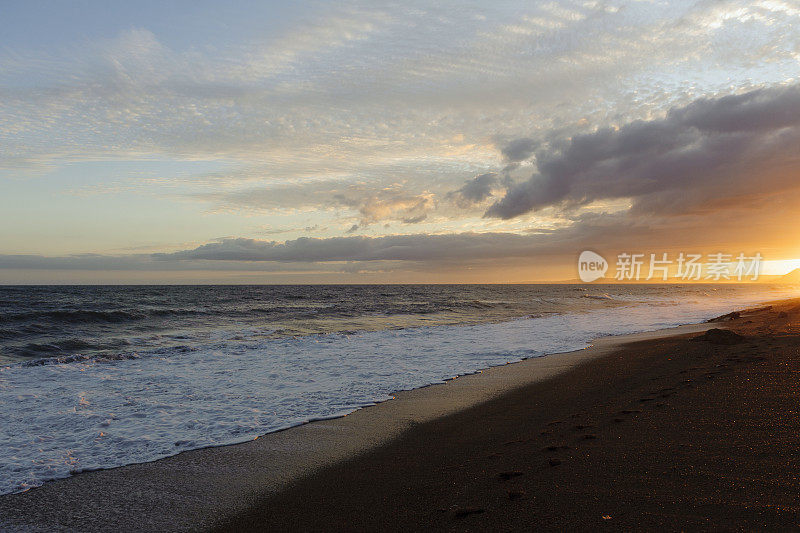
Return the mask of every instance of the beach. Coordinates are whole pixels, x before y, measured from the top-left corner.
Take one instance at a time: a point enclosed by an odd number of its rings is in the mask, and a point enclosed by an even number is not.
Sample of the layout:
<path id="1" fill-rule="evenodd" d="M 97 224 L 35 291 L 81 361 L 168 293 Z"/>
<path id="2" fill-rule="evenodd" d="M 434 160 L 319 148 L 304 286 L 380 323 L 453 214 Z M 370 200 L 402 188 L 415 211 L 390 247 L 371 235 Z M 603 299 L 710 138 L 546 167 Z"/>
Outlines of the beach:
<path id="1" fill-rule="evenodd" d="M 6 230 L 0 240 L 0 533 L 71 532 L 771 530 L 800 530 L 800 197 L 800 1 L 548 2 L 114 2 L 87 0 L 79 2 L 4 2 L 0 13 L 0 217 Z"/>
<path id="2" fill-rule="evenodd" d="M 513 362 L 584 349 L 596 339 L 702 322 L 729 311 L 794 294 L 781 286 L 701 286 L 451 285 L 360 286 L 301 286 L 74 287 L 0 288 L 0 443 L 0 495 L 25 491 L 77 473 L 149 462 L 192 450 L 241 443 L 311 421 L 340 417 L 394 397 L 397 392 L 422 388 Z"/>
<path id="3" fill-rule="evenodd" d="M 797 374 L 800 369 L 800 309 L 797 300 L 720 323 L 741 335 L 684 335 L 634 342 L 546 381 L 525 387 L 495 400 L 415 428 L 387 446 L 304 479 L 221 526 L 218 531 L 249 530 L 583 530 L 612 529 L 727 530 L 796 529 L 800 523 L 797 495 L 799 481 Z"/>
<path id="4" fill-rule="evenodd" d="M 797 526 L 797 424 L 794 375 L 798 368 L 800 302 L 790 301 L 742 314 L 739 318 L 640 335 L 601 339 L 588 349 L 521 361 L 437 385 L 398 393 L 395 399 L 335 419 L 319 421 L 267 435 L 247 443 L 189 451 L 158 461 L 80 474 L 23 493 L 0 496 L 0 526 L 5 530 L 249 530 L 334 530 L 595 528 L 784 528 Z M 728 328 L 742 336 L 692 340 L 711 328 Z"/>

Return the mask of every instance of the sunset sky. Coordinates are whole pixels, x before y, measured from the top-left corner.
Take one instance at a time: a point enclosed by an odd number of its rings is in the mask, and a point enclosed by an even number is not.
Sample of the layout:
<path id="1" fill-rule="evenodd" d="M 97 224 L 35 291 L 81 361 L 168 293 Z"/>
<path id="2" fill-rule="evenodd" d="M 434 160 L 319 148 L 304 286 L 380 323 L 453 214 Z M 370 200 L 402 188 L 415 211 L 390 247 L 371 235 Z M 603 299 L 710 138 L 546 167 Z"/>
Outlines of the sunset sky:
<path id="1" fill-rule="evenodd" d="M 317 282 L 512 282 L 575 279 L 577 254 L 589 248 L 610 257 L 622 252 L 763 254 L 770 274 L 800 266 L 800 5 L 796 0 L 710 1 L 447 2 L 3 2 L 0 9 L 0 283 L 170 282 L 292 283 Z"/>

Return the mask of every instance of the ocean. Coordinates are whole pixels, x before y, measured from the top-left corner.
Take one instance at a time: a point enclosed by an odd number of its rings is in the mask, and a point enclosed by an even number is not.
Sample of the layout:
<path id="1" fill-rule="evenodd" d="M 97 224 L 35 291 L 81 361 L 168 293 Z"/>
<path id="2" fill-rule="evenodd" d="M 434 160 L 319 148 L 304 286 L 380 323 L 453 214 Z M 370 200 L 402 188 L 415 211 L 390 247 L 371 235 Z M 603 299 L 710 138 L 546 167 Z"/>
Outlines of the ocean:
<path id="1" fill-rule="evenodd" d="M 783 285 L 470 285 L 262 286 L 0 286 L 0 494 L 22 491 L 77 472 L 154 460 L 190 449 L 241 442 L 308 421 L 339 416 L 390 398 L 393 392 L 429 385 L 498 365 L 586 347 L 595 337 L 664 328 L 704 320 L 736 309 L 797 294 L 796 288 Z"/>

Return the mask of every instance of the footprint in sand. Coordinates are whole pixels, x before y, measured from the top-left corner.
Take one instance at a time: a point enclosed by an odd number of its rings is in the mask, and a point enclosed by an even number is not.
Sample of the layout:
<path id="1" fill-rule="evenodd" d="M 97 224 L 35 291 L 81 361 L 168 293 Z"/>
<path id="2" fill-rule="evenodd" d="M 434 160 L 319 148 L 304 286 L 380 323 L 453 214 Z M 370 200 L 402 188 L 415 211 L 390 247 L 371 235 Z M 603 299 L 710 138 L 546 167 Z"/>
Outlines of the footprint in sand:
<path id="1" fill-rule="evenodd" d="M 503 481 L 506 481 L 512 479 L 512 478 L 524 475 L 523 472 L 519 471 L 505 471 L 507 472 L 502 472 L 498 474 L 499 479 Z"/>
<path id="2" fill-rule="evenodd" d="M 465 507 L 467 508 L 462 508 L 455 511 L 454 516 L 456 518 L 463 518 L 471 515 L 485 513 L 485 509 L 476 507 Z"/>

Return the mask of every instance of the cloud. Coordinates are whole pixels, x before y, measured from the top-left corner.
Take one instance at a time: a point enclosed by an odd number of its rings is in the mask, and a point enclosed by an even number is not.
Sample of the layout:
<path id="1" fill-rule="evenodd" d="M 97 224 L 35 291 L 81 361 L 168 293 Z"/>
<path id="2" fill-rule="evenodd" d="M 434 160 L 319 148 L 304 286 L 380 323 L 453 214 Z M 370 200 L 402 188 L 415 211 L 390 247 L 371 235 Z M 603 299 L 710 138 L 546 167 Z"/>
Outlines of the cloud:
<path id="1" fill-rule="evenodd" d="M 114 255 L 88 254 L 56 257 L 0 254 L 0 270 L 109 271 L 262 271 L 269 272 L 287 270 L 301 272 L 316 268 L 328 271 L 339 271 L 354 263 L 373 264 L 372 268 L 397 268 L 401 264 L 419 269 L 435 269 L 437 264 L 456 262 L 460 265 L 475 264 L 505 258 L 530 257 L 538 251 L 542 235 L 521 235 L 510 233 L 473 233 L 435 235 L 423 234 L 396 235 L 379 237 L 353 236 L 326 238 L 313 238 L 305 237 L 281 242 L 243 238 L 225 238 L 190 249 L 169 253 Z"/>
<path id="2" fill-rule="evenodd" d="M 364 227 L 377 222 L 393 220 L 408 224 L 414 224 L 424 221 L 433 207 L 432 194 L 421 194 L 413 195 L 397 189 L 387 189 L 371 195 L 351 197 L 343 194 L 335 197 L 341 204 L 356 209 L 359 213 L 361 218 L 359 226 Z"/>
<path id="3" fill-rule="evenodd" d="M 603 121 L 607 115 L 642 116 L 660 98 L 680 98 L 685 89 L 674 85 L 677 68 L 702 93 L 787 79 L 797 68 L 798 14 L 791 2 L 738 0 L 674 6 L 640 3 L 617 8 L 604 2 L 510 3 L 491 8 L 474 3 L 455 10 L 426 3 L 342 2 L 328 6 L 314 4 L 292 10 L 304 15 L 275 21 L 262 32 L 235 32 L 240 27 L 252 28 L 273 14 L 268 7 L 249 9 L 246 20 L 227 22 L 226 38 L 212 37 L 189 8 L 176 39 L 158 27 L 132 27 L 111 38 L 88 35 L 88 40 L 53 48 L 27 48 L 10 41 L 0 51 L 0 147 L 0 167 L 23 161 L 42 162 L 74 158 L 162 155 L 199 158 L 225 157 L 239 161 L 273 160 L 291 150 L 316 156 L 315 166 L 324 169 L 337 154 L 354 155 L 367 139 L 372 150 L 392 156 L 400 148 L 421 153 L 460 132 L 469 143 L 487 139 L 495 132 L 519 132 L 570 125 L 587 116 Z M 509 146 L 506 156 L 511 163 L 525 157 L 531 147 L 520 140 L 518 146 Z M 630 86 L 649 98 L 631 97 Z M 723 48 L 724 58 L 710 55 Z M 769 69 L 751 70 L 769 62 Z"/>
<path id="4" fill-rule="evenodd" d="M 282 242 L 244 238 L 224 238 L 190 249 L 167 253 L 115 255 L 88 254 L 58 257 L 47 257 L 39 255 L 0 255 L 0 269 L 109 270 L 237 269 L 259 269 L 258 264 L 282 263 L 296 265 L 347 262 L 410 262 L 430 265 L 439 262 L 458 261 L 463 264 L 506 258 L 532 257 L 554 245 L 561 246 L 548 234 L 524 235 L 506 232 L 484 233 L 465 232 L 436 235 L 422 233 L 376 237 L 354 236 L 323 238 L 303 237 Z"/>
<path id="5" fill-rule="evenodd" d="M 284 242 L 264 241 L 249 239 L 225 239 L 200 246 L 194 249 L 164 254 L 154 254 L 153 259 L 160 261 L 192 261 L 196 260 L 219 261 L 298 262 L 375 261 L 415 261 L 470 260 L 482 257 L 514 257 L 529 256 L 534 252 L 532 246 L 541 236 L 526 236 L 510 233 L 462 233 L 437 235 L 423 234 L 396 235 L 377 237 L 360 236 L 325 238 L 300 238 Z"/>
<path id="6" fill-rule="evenodd" d="M 267 235 L 276 235 L 299 232 L 310 233 L 317 231 L 323 231 L 328 228 L 321 227 L 318 223 L 313 225 L 298 227 L 265 227 L 259 231 L 260 234 Z"/>
<path id="7" fill-rule="evenodd" d="M 466 208 L 482 203 L 492 196 L 500 181 L 496 173 L 486 173 L 477 176 L 471 180 L 467 180 L 463 186 L 455 191 L 450 192 L 447 196 L 455 201 L 457 205 Z"/>
<path id="8" fill-rule="evenodd" d="M 515 163 L 520 162 L 529 158 L 533 155 L 535 150 L 538 146 L 538 142 L 530 138 L 521 138 L 513 140 L 504 146 L 501 151 L 505 159 L 510 163 Z"/>
<path id="9" fill-rule="evenodd" d="M 685 106 L 670 110 L 664 118 L 645 121 L 634 121 L 617 128 L 602 128 L 591 134 L 577 135 L 559 146 L 542 149 L 536 153 L 537 171 L 526 181 L 510 188 L 505 195 L 486 211 L 485 216 L 508 219 L 553 206 L 567 209 L 601 200 L 631 198 L 633 212 L 652 210 L 667 213 L 681 213 L 714 208 L 728 200 L 736 205 L 746 204 L 761 195 L 799 186 L 797 178 L 800 137 L 800 84 L 756 90 L 715 99 L 701 98 Z"/>
<path id="10" fill-rule="evenodd" d="M 725 253 L 761 253 L 768 259 L 781 257 L 787 242 L 797 242 L 796 206 L 800 203 L 800 190 L 763 199 L 761 204 L 746 212 L 725 210 L 716 213 L 711 224 L 707 215 L 620 211 L 583 212 L 568 219 L 569 224 L 556 228 L 529 228 L 524 232 L 465 232 L 436 234 L 418 233 L 372 237 L 361 235 L 324 238 L 304 237 L 282 241 L 241 238 L 223 238 L 195 247 L 168 253 L 140 253 L 113 255 L 93 254 L 58 256 L 0 254 L 0 271 L 104 271 L 175 272 L 179 271 L 293 273 L 300 275 L 312 272 L 334 274 L 353 271 L 384 272 L 384 281 L 392 281 L 392 273 L 415 272 L 422 274 L 408 279 L 424 282 L 424 273 L 450 272 L 451 280 L 457 280 L 473 269 L 494 269 L 504 265 L 517 268 L 522 279 L 536 279 L 542 268 L 557 266 L 548 276 L 568 277 L 579 253 L 589 248 L 611 259 L 619 252 L 648 253 L 674 252 L 709 253 L 720 251 L 718 243 L 723 243 Z"/>
<path id="11" fill-rule="evenodd" d="M 424 179 L 410 177 L 394 183 L 386 183 L 376 179 L 367 180 L 354 176 L 349 179 L 308 180 L 303 182 L 236 190 L 228 192 L 202 193 L 194 197 L 211 201 L 217 209 L 239 210 L 262 212 L 288 212 L 294 210 L 346 210 L 345 221 L 359 220 L 355 228 L 366 227 L 376 223 L 399 222 L 405 224 L 415 224 L 426 220 L 436 207 L 436 193 L 416 188 L 425 186 Z M 447 178 L 435 185 L 439 188 L 447 187 L 451 180 Z"/>

